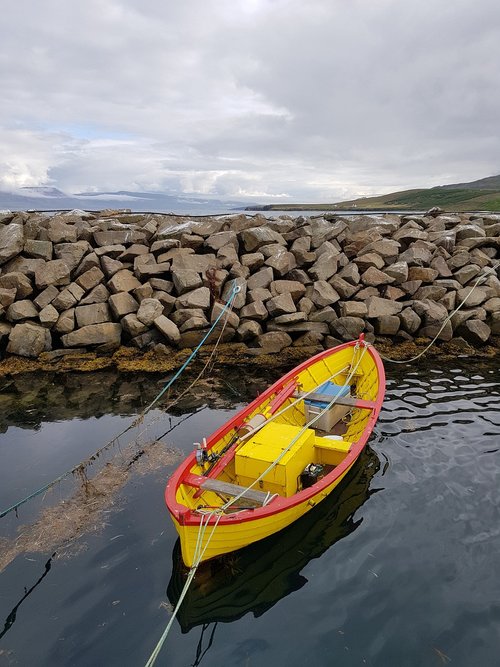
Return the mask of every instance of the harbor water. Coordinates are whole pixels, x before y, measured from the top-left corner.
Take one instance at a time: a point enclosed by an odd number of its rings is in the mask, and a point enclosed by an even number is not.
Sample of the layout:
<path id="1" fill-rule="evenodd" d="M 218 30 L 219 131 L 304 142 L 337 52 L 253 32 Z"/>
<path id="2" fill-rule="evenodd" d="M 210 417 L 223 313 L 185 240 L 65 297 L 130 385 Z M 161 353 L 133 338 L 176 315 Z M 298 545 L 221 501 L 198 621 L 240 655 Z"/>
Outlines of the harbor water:
<path id="1" fill-rule="evenodd" d="M 500 373 L 497 360 L 457 359 L 445 362 L 426 361 L 395 367 L 386 363 L 388 393 L 367 450 L 339 489 L 296 524 L 258 544 L 201 567 L 156 664 L 170 667 L 240 665 L 419 667 L 423 665 L 497 666 L 500 643 Z M 185 581 L 176 534 L 165 507 L 163 493 L 169 474 L 200 438 L 211 433 L 273 380 L 268 370 L 245 372 L 219 368 L 210 378 L 200 380 L 173 408 L 158 407 L 97 459 L 0 520 L 0 666 L 44 666 L 144 665 L 162 633 Z M 84 374 L 19 376 L 0 382 L 0 511 L 84 460 L 128 425 L 164 384 L 166 377 L 138 374 L 127 376 L 106 372 Z"/>

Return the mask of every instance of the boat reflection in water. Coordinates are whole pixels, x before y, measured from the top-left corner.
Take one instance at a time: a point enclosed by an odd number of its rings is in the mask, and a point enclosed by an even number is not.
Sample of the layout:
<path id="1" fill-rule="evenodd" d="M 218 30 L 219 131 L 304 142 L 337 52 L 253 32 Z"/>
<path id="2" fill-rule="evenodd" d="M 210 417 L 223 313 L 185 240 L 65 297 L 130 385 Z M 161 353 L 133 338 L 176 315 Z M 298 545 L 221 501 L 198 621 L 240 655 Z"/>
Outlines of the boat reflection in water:
<path id="1" fill-rule="evenodd" d="M 201 563 L 178 613 L 177 617 L 183 633 L 189 632 L 193 627 L 214 622 L 232 622 L 251 612 L 257 617 L 263 614 L 281 599 L 305 585 L 308 580 L 299 573 L 309 561 L 320 556 L 337 541 L 350 534 L 362 523 L 362 518 L 355 520 L 355 514 L 375 490 L 370 490 L 370 482 L 381 466 L 377 453 L 367 446 L 352 470 L 335 490 L 315 508 L 284 530 L 238 551 Z M 173 549 L 173 571 L 167 590 L 167 595 L 172 605 L 176 605 L 189 571 L 182 561 L 179 539 Z"/>

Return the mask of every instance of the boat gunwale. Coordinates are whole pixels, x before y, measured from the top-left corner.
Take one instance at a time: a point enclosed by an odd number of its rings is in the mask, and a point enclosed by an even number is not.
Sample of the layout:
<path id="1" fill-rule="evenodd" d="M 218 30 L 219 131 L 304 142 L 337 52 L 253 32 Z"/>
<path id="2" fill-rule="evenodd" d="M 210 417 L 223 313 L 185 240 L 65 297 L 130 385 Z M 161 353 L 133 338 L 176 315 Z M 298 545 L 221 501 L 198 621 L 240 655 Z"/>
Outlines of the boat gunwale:
<path id="1" fill-rule="evenodd" d="M 249 521 L 254 521 L 274 515 L 313 499 L 330 486 L 352 466 L 361 453 L 370 436 L 381 409 L 385 393 L 385 372 L 381 358 L 373 346 L 367 344 L 367 350 L 375 363 L 378 376 L 378 389 L 374 407 L 360 438 L 352 444 L 350 451 L 341 463 L 319 481 L 287 498 L 279 496 L 266 506 L 241 511 L 235 514 L 224 515 L 218 519 L 218 524 L 232 525 Z M 229 431 L 237 426 L 265 400 L 297 375 L 312 365 L 340 351 L 356 345 L 360 341 L 354 340 L 323 351 L 298 365 L 280 378 L 207 438 L 207 444 L 209 448 L 226 435 Z M 187 526 L 199 526 L 201 516 L 176 500 L 177 490 L 184 477 L 196 463 L 194 451 L 180 465 L 172 475 L 165 488 L 165 502 L 170 513 L 179 524 Z M 209 523 L 215 523 L 216 516 L 210 518 Z"/>

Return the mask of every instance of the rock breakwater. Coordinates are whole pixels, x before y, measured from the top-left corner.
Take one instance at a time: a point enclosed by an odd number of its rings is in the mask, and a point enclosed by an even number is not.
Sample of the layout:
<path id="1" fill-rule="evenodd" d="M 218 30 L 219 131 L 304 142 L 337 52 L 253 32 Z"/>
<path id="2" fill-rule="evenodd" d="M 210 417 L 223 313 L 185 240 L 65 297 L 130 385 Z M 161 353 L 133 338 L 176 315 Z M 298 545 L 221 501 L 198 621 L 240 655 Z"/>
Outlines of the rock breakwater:
<path id="1" fill-rule="evenodd" d="M 435 337 L 447 315 L 465 298 L 480 274 L 486 277 L 438 336 L 444 342 L 458 337 L 478 347 L 500 336 L 500 270 L 497 266 L 500 244 L 500 215 L 459 214 L 395 215 L 344 217 L 337 215 L 268 219 L 262 216 L 235 215 L 199 218 L 111 211 L 93 213 L 75 212 L 52 214 L 0 212 L 0 354 L 36 358 L 47 351 L 57 355 L 76 350 L 113 351 L 123 345 L 145 350 L 194 347 L 217 318 L 234 282 L 240 287 L 223 334 L 223 341 L 244 342 L 250 354 L 277 353 L 290 346 L 332 346 L 358 337 L 362 331 L 372 341 L 379 336 L 401 341 Z"/>

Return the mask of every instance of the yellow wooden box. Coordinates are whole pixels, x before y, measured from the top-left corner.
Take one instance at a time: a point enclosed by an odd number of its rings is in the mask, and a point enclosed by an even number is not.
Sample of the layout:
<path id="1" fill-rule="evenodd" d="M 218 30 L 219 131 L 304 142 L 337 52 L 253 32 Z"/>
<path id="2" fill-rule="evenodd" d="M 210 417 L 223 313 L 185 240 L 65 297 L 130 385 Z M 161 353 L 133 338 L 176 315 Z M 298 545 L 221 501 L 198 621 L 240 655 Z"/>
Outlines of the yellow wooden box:
<path id="1" fill-rule="evenodd" d="M 237 453 L 235 459 L 235 471 L 240 485 L 247 486 L 262 474 L 269 466 L 297 436 L 301 429 L 297 426 L 271 422 L 254 435 Z M 279 494 L 288 497 L 296 493 L 299 476 L 307 464 L 313 462 L 313 452 L 315 433 L 312 429 L 307 429 L 297 440 L 279 462 L 254 488 Z"/>

